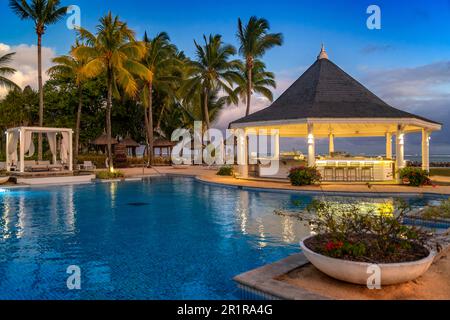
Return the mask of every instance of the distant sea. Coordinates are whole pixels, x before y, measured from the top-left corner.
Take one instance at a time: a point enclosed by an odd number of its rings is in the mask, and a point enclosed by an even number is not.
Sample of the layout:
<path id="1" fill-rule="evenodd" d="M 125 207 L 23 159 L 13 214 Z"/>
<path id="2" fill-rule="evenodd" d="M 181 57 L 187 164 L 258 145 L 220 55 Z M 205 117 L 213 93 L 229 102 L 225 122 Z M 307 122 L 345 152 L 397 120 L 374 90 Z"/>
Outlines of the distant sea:
<path id="1" fill-rule="evenodd" d="M 439 155 L 435 154 L 437 155 L 430 155 L 430 162 L 450 162 L 450 155 Z M 418 155 L 405 155 L 405 159 L 407 160 L 414 161 L 422 162 L 422 158 L 420 154 Z"/>

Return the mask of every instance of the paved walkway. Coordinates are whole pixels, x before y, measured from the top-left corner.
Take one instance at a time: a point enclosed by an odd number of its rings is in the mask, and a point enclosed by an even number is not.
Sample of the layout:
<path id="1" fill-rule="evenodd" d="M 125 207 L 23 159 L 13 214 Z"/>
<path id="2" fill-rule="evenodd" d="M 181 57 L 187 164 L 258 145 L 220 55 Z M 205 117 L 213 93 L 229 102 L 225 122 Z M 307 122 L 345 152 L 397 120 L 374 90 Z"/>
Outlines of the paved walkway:
<path id="1" fill-rule="evenodd" d="M 365 184 L 325 184 L 318 186 L 306 186 L 298 187 L 292 186 L 289 182 L 285 182 L 258 180 L 250 180 L 238 179 L 230 177 L 216 176 L 216 169 L 208 169 L 204 167 L 192 166 L 180 169 L 168 166 L 166 167 L 158 167 L 147 169 L 137 168 L 121 169 L 127 177 L 148 176 L 152 176 L 160 174 L 171 174 L 193 176 L 197 177 L 201 181 L 220 184 L 236 186 L 282 190 L 308 191 L 311 192 L 335 192 L 374 193 L 407 193 L 422 194 L 426 193 L 439 194 L 446 194 L 450 195 L 450 186 L 437 186 L 415 187 L 396 185 L 371 184 L 370 186 Z"/>

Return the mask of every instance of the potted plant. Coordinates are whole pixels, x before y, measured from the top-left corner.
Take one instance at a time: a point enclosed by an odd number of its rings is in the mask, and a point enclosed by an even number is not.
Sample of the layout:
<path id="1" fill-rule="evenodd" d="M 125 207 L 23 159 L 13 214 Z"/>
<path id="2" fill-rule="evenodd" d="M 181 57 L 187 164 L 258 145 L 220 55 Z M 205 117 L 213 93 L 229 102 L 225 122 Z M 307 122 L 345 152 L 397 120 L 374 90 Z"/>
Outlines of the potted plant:
<path id="1" fill-rule="evenodd" d="M 289 172 L 288 177 L 290 180 L 292 185 L 295 186 L 311 185 L 316 183 L 320 181 L 321 177 L 320 173 L 315 167 L 299 166 L 300 167 L 295 167 L 291 168 Z"/>
<path id="2" fill-rule="evenodd" d="M 381 285 L 388 285 L 402 283 L 415 279 L 427 271 L 433 261 L 435 252 L 426 246 L 426 242 L 429 238 L 430 234 L 417 227 L 404 225 L 401 221 L 410 208 L 402 201 L 396 201 L 391 210 L 387 210 L 388 206 L 381 206 L 377 208 L 363 208 L 358 204 L 338 205 L 328 202 L 314 201 L 308 208 L 308 212 L 313 214 L 307 219 L 314 234 L 304 239 L 301 243 L 302 251 L 308 259 L 317 269 L 334 278 L 352 283 L 365 285 L 370 274 L 369 269 L 375 265 L 379 267 L 381 278 Z M 300 215 L 300 220 L 306 220 Z"/>
<path id="3" fill-rule="evenodd" d="M 414 167 L 406 167 L 399 170 L 399 176 L 402 181 L 403 184 L 406 184 L 410 186 L 415 186 L 415 187 L 427 185 L 431 185 L 431 181 L 429 177 L 429 173 L 427 171 L 420 168 Z"/>

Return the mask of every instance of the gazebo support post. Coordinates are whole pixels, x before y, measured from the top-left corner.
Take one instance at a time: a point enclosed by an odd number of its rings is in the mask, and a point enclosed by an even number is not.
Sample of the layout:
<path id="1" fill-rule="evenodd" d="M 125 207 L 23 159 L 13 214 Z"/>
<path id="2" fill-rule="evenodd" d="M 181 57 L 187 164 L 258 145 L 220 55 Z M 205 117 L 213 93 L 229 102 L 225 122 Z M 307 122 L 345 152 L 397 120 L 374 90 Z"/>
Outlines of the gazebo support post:
<path id="1" fill-rule="evenodd" d="M 248 153 L 247 136 L 244 130 L 236 130 L 237 142 L 237 150 L 238 170 L 239 176 L 243 178 L 247 178 L 248 176 Z"/>
<path id="2" fill-rule="evenodd" d="M 428 171 L 429 171 L 429 147 L 430 137 L 430 133 L 427 129 L 423 128 L 422 131 L 422 169 Z"/>
<path id="3" fill-rule="evenodd" d="M 329 155 L 332 156 L 332 155 L 335 151 L 334 142 L 334 136 L 331 132 L 329 135 Z"/>
<path id="4" fill-rule="evenodd" d="M 73 132 L 71 129 L 69 132 L 69 171 L 73 171 Z M 56 159 L 56 154 L 55 157 Z"/>
<path id="5" fill-rule="evenodd" d="M 280 137 L 279 130 L 276 130 L 275 134 L 274 132 L 274 150 L 273 154 L 274 156 L 274 160 L 279 161 L 280 157 L 280 141 L 279 143 Z"/>
<path id="6" fill-rule="evenodd" d="M 6 169 L 8 172 L 11 171 L 11 166 L 9 156 L 9 134 L 10 133 L 6 132 Z"/>
<path id="7" fill-rule="evenodd" d="M 400 125 L 398 125 L 396 135 L 396 169 L 397 171 L 403 168 L 404 168 L 404 127 Z M 399 176 L 397 173 L 397 180 L 399 180 Z"/>
<path id="8" fill-rule="evenodd" d="M 308 166 L 310 167 L 314 167 L 315 165 L 315 143 L 313 130 L 314 126 L 313 123 L 308 123 L 308 134 L 307 138 L 308 148 Z"/>
<path id="9" fill-rule="evenodd" d="M 19 132 L 19 155 L 20 167 L 19 169 L 20 173 L 24 173 L 25 172 L 24 153 L 25 153 L 24 150 L 25 146 L 24 145 L 25 131 L 24 129 L 20 129 Z"/>
<path id="10" fill-rule="evenodd" d="M 389 131 L 387 134 L 386 132 L 386 159 L 392 159 L 392 135 Z"/>

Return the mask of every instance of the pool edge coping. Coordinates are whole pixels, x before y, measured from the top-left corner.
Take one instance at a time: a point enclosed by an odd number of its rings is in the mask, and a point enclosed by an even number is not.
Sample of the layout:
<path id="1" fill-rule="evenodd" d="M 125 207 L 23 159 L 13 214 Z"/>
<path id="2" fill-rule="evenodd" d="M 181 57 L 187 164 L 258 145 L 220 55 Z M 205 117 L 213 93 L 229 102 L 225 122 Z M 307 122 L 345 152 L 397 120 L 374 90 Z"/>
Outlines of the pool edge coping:
<path id="1" fill-rule="evenodd" d="M 309 264 L 309 262 L 303 253 L 300 252 L 289 256 L 272 264 L 268 264 L 258 268 L 247 271 L 236 276 L 233 279 L 238 285 L 242 289 L 246 291 L 250 291 L 273 300 L 279 299 L 284 300 L 333 300 L 330 298 L 319 294 L 277 279 L 277 278 L 286 274 L 296 269 Z"/>
<path id="2" fill-rule="evenodd" d="M 321 190 L 303 190 L 291 189 L 283 187 L 277 188 L 261 186 L 247 186 L 216 181 L 212 181 L 205 179 L 200 175 L 191 175 L 189 176 L 194 177 L 196 181 L 206 184 L 227 187 L 235 189 L 253 191 L 265 191 L 269 192 L 292 193 L 317 194 L 347 195 L 371 196 L 375 195 L 384 196 L 393 196 L 397 195 L 402 196 L 418 196 L 422 195 L 437 196 L 450 196 L 449 194 L 441 193 L 429 192 L 423 191 L 425 192 L 383 192 L 385 191 L 377 192 L 355 191 L 343 191 Z M 186 177 L 189 175 L 180 175 L 174 174 L 174 176 L 182 176 Z M 165 175 L 172 175 L 170 172 Z"/>

